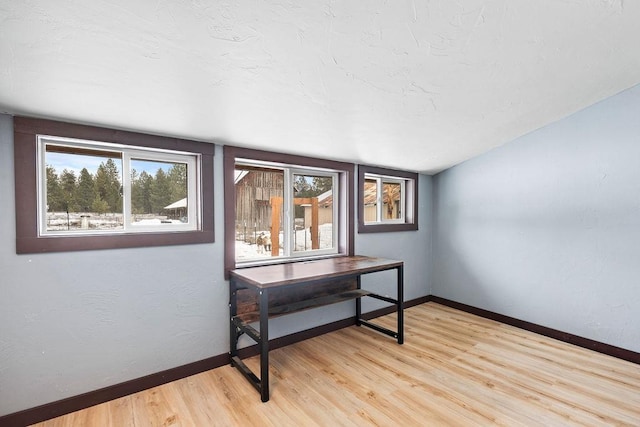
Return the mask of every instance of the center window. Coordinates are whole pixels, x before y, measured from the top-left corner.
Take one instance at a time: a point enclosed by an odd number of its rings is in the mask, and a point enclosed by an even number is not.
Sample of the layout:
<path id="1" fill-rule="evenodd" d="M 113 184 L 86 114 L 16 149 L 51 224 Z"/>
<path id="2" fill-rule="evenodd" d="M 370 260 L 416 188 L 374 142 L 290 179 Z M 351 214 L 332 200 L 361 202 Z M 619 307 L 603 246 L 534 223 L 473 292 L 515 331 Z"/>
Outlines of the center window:
<path id="1" fill-rule="evenodd" d="M 272 259 L 276 260 L 309 256 L 338 254 L 339 211 L 338 198 L 334 196 L 339 193 L 339 171 L 328 169 L 303 167 L 244 159 L 236 159 L 234 177 L 236 209 L 235 226 L 235 260 L 238 265 L 244 264 L 261 263 Z"/>
<path id="2" fill-rule="evenodd" d="M 344 162 L 230 146 L 226 144 L 224 148 L 225 250 L 225 278 L 232 269 L 268 264 L 281 264 L 327 257 L 353 255 L 354 222 L 350 220 L 354 215 L 353 193 L 355 165 Z"/>

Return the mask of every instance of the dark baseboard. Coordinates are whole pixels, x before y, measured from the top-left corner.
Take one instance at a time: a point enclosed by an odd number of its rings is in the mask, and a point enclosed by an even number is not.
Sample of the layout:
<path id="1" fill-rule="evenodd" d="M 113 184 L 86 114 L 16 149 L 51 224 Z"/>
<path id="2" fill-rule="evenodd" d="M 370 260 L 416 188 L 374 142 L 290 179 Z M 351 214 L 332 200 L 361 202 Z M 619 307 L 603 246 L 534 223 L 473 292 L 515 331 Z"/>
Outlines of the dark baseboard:
<path id="1" fill-rule="evenodd" d="M 83 409 L 144 390 L 215 368 L 228 363 L 230 357 L 226 354 L 209 358 L 135 379 L 57 401 L 0 417 L 0 427 L 21 427 L 40 422 Z"/>
<path id="2" fill-rule="evenodd" d="M 640 364 L 640 353 L 607 344 L 550 328 L 497 313 L 464 304 L 454 301 L 431 295 L 428 300 L 492 320 L 507 324 L 513 326 L 545 336 L 611 356 L 631 362 L 636 364 Z"/>
<path id="3" fill-rule="evenodd" d="M 21 427 L 40 422 L 138 392 L 229 364 L 229 354 L 222 354 L 199 361 L 75 396 L 0 417 L 0 427 Z M 602 343 L 514 318 L 439 297 L 430 295 L 405 302 L 405 309 L 431 301 L 463 311 L 533 332 L 628 361 L 640 364 L 640 353 Z M 268 343 L 271 349 L 275 349 L 354 325 L 355 316 L 272 340 Z M 363 318 L 370 319 L 395 312 L 393 305 L 364 314 Z M 244 358 L 259 355 L 258 345 L 254 345 L 239 350 L 239 357 Z"/>
<path id="4" fill-rule="evenodd" d="M 222 366 L 230 363 L 229 354 L 222 354 L 199 361 L 114 385 L 7 415 L 0 416 L 0 427 L 21 427 L 40 422 L 83 409 L 180 379 Z M 271 340 L 269 343 L 270 349 L 275 349 L 347 327 L 355 325 L 355 316 L 307 330 Z M 367 320 L 391 313 L 395 311 L 394 306 L 373 311 L 363 315 Z M 259 355 L 259 349 L 256 344 L 239 350 L 239 357 L 244 358 Z M 406 308 L 426 302 L 428 297 L 423 297 L 404 303 Z"/>

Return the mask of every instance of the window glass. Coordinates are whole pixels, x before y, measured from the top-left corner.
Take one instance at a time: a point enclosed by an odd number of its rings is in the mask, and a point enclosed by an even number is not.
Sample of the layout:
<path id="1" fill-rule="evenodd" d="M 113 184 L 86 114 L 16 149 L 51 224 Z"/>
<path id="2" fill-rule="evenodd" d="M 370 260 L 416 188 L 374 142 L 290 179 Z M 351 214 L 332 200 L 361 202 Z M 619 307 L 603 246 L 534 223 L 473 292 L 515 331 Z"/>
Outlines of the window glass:
<path id="1" fill-rule="evenodd" d="M 189 218 L 188 193 L 188 167 L 186 163 L 152 161 L 137 159 L 131 159 L 131 221 L 133 225 L 160 225 L 170 223 L 187 223 Z"/>
<path id="2" fill-rule="evenodd" d="M 385 182 L 383 179 L 382 186 L 382 220 L 393 220 L 402 219 L 402 208 L 401 204 L 402 194 L 402 184 L 398 182 Z"/>
<path id="3" fill-rule="evenodd" d="M 283 219 L 282 204 L 284 193 L 284 171 L 279 169 L 237 164 L 234 175 L 236 196 L 236 216 L 235 225 L 236 235 L 235 252 L 237 261 L 243 261 L 282 256 L 284 252 Z"/>
<path id="4" fill-rule="evenodd" d="M 396 222 L 404 220 L 405 182 L 396 178 L 383 177 L 370 174 L 366 174 L 365 177 L 363 190 L 364 194 L 364 223 Z"/>
<path id="5" fill-rule="evenodd" d="M 364 221 L 368 223 L 377 221 L 378 215 L 378 193 L 377 180 L 370 178 L 365 178 L 363 190 L 364 194 L 363 198 L 364 200 Z"/>
<path id="6" fill-rule="evenodd" d="M 75 148 L 46 143 L 45 156 L 46 172 L 44 178 L 46 183 L 45 200 L 46 211 L 45 232 L 103 230 L 121 230 L 125 227 L 122 215 L 123 200 L 122 195 L 122 159 L 120 154 L 107 151 L 91 150 L 73 150 Z"/>
<path id="7" fill-rule="evenodd" d="M 359 166 L 359 232 L 379 232 L 417 230 L 417 174 L 413 173 L 368 166 Z"/>
<path id="8" fill-rule="evenodd" d="M 325 250 L 334 248 L 334 232 L 336 228 L 333 198 L 334 182 L 333 176 L 300 174 L 293 174 L 294 231 L 294 251 Z"/>
<path id="9" fill-rule="evenodd" d="M 198 182 L 196 175 L 197 156 L 177 152 L 159 151 L 88 141 L 39 137 L 41 155 L 45 173 L 41 173 L 40 186 L 40 235 L 67 235 L 99 233 L 198 230 L 197 205 Z"/>
<path id="10" fill-rule="evenodd" d="M 285 165 L 243 160 L 236 163 L 234 173 L 235 199 L 235 259 L 237 263 L 265 260 L 271 258 L 286 258 L 323 253 L 337 253 L 337 233 L 338 229 L 336 209 L 333 196 L 337 186 L 337 172 L 327 171 L 318 172 Z"/>
<path id="11" fill-rule="evenodd" d="M 295 261 L 343 255 L 353 255 L 354 222 L 350 219 L 354 217 L 353 193 L 355 173 L 353 164 L 309 157 L 236 147 L 227 144 L 224 148 L 225 250 L 225 278 L 232 269 L 274 263 L 285 263 Z M 319 231 L 314 231 L 314 223 Z"/>

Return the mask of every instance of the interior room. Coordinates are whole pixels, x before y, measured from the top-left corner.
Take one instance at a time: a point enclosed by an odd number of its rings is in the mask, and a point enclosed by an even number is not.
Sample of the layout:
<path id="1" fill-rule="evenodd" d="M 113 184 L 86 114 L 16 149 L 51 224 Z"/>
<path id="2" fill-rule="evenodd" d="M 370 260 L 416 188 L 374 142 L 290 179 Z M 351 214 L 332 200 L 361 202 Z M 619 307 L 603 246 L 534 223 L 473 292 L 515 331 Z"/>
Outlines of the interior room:
<path id="1" fill-rule="evenodd" d="M 640 421 L 640 155 L 640 3 L 617 0 L 561 1 L 462 0 L 259 2 L 112 0 L 95 2 L 0 0 L 0 425 L 415 425 L 637 425 Z M 350 286 L 344 301 L 300 307 L 286 290 L 269 294 L 286 300 L 280 316 L 261 322 L 268 301 L 264 272 L 317 266 L 325 279 L 334 273 L 323 266 L 347 259 L 374 267 L 353 266 L 313 285 Z M 250 305 L 259 307 L 251 327 L 234 323 L 237 296 L 256 285 Z M 115 169 L 111 190 L 98 181 Z M 144 183 L 165 193 L 143 193 Z M 70 176 L 74 193 L 64 190 Z"/>

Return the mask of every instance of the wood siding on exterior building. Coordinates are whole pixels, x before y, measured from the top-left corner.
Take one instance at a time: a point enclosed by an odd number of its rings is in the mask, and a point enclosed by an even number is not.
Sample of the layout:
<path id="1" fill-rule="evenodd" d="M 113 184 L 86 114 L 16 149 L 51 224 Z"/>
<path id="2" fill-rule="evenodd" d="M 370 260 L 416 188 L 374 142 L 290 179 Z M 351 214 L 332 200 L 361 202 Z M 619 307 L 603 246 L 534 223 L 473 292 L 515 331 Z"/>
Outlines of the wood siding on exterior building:
<path id="1" fill-rule="evenodd" d="M 283 181 L 283 173 L 275 171 L 251 170 L 235 184 L 236 194 L 236 233 L 244 233 L 245 226 L 249 233 L 253 234 L 254 230 L 261 231 L 265 231 L 270 230 L 271 224 L 271 208 L 270 201 L 272 197 L 283 197 L 284 182 Z"/>

